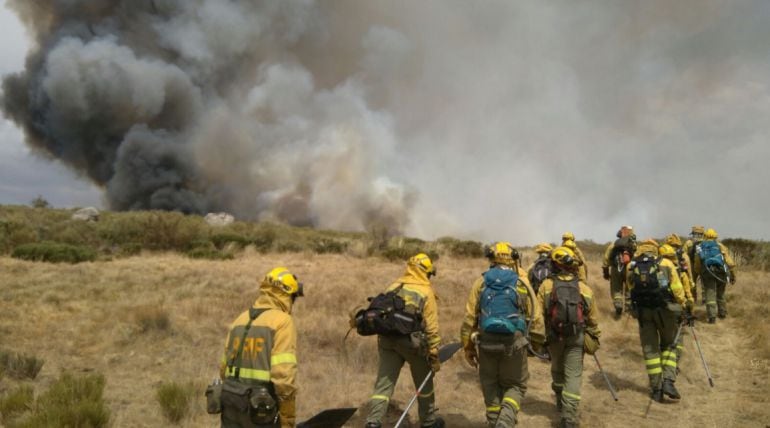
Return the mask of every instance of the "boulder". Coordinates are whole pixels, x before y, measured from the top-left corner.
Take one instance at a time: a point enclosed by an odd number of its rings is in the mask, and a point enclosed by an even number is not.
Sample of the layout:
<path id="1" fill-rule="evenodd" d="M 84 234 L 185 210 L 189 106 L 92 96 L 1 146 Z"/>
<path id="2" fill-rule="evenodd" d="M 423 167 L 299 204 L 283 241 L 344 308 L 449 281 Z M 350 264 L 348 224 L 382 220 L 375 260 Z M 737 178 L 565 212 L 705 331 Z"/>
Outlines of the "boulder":
<path id="1" fill-rule="evenodd" d="M 100 213 L 98 209 L 93 207 L 86 207 L 76 211 L 71 217 L 73 220 L 88 221 L 98 221 Z"/>
<path id="2" fill-rule="evenodd" d="M 236 219 L 230 214 L 222 212 L 218 213 L 210 213 L 205 216 L 204 220 L 211 226 L 219 227 L 228 225 L 233 223 Z"/>

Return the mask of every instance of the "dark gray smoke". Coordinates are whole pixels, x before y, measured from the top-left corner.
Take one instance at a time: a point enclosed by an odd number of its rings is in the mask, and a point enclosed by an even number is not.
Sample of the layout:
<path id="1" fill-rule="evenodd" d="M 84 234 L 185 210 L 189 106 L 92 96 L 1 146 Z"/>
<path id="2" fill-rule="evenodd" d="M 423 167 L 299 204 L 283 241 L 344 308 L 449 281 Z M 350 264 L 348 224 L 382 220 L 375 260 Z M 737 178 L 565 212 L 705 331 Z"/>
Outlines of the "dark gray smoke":
<path id="1" fill-rule="evenodd" d="M 199 213 L 221 209 L 246 218 L 274 218 L 296 224 L 359 230 L 377 223 L 397 232 L 407 227 L 411 192 L 386 177 L 376 161 L 385 157 L 394 140 L 387 115 L 371 110 L 360 87 L 340 74 L 330 88 L 320 88 L 298 52 L 307 50 L 310 57 L 320 54 L 328 29 L 321 10 L 310 1 L 263 2 L 220 0 L 46 0 L 42 1 L 10 0 L 8 5 L 17 12 L 34 36 L 37 45 L 29 55 L 25 72 L 4 79 L 3 112 L 25 130 L 29 144 L 65 162 L 104 188 L 111 209 L 160 209 Z"/>
<path id="2" fill-rule="evenodd" d="M 284 220 L 296 224 L 356 230 L 377 224 L 427 238 L 444 234 L 521 242 L 555 239 L 568 229 L 580 238 L 610 239 L 621 224 L 632 224 L 641 236 L 685 232 L 691 224 L 706 224 L 726 235 L 766 236 L 767 193 L 770 126 L 769 2 L 760 0 L 725 2 L 714 0 L 619 2 L 408 1 L 216 0 L 8 0 L 37 40 L 23 73 L 4 79 L 3 111 L 25 130 L 29 144 L 65 162 L 105 188 L 110 206 L 120 209 L 157 208 L 199 212 L 225 209 L 241 217 Z"/>

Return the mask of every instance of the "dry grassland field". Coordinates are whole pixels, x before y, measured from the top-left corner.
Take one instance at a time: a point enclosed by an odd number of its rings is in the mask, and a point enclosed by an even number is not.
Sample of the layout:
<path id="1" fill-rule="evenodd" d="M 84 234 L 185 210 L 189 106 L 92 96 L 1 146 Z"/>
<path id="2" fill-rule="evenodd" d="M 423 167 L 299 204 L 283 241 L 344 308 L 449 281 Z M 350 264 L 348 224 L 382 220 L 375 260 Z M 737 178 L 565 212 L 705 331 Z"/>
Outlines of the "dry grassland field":
<path id="1" fill-rule="evenodd" d="M 298 420 L 302 420 L 325 408 L 353 406 L 360 409 L 347 426 L 362 427 L 377 365 L 376 339 L 351 335 L 344 344 L 349 311 L 382 289 L 403 272 L 403 264 L 382 259 L 303 253 L 259 254 L 248 249 L 229 261 L 196 261 L 174 253 L 150 253 L 128 258 L 72 265 L 29 262 L 0 257 L 0 349 L 34 355 L 46 361 L 35 381 L 0 380 L 0 395 L 26 381 L 40 392 L 64 371 L 76 373 L 102 373 L 106 376 L 105 398 L 110 410 L 110 425 L 116 427 L 168 427 L 156 398 L 156 390 L 163 382 L 193 382 L 198 391 L 191 411 L 178 425 L 189 427 L 218 427 L 218 418 L 205 413 L 204 387 L 214 377 L 229 323 L 256 299 L 258 281 L 272 266 L 287 265 L 306 285 L 306 295 L 294 310 L 299 332 Z M 582 426 L 589 427 L 765 427 L 770 426 L 770 358 L 768 273 L 741 271 L 737 284 L 728 288 L 730 317 L 712 326 L 704 323 L 704 308 L 698 308 L 698 332 L 716 384 L 710 389 L 691 336 L 686 334 L 682 370 L 677 385 L 684 398 L 678 403 L 654 404 L 645 418 L 649 391 L 634 318 L 613 319 L 607 282 L 601 279 L 600 260 L 591 258 L 589 283 L 596 293 L 601 316 L 602 348 L 597 354 L 618 391 L 619 401 L 614 403 L 592 359 L 585 358 L 581 411 Z M 450 427 L 484 427 L 483 402 L 476 373 L 458 353 L 437 374 L 437 406 Z M 445 343 L 457 340 L 470 283 L 487 267 L 484 259 L 456 259 L 446 256 L 437 261 L 439 275 L 434 282 L 439 300 L 440 329 Z M 520 413 L 521 427 L 550 427 L 558 423 L 548 364 L 531 357 L 529 388 Z M 414 391 L 408 371 L 404 368 L 385 426 L 392 425 Z M 169 326 L 154 326 L 147 321 L 168 316 Z M 417 426 L 416 407 L 410 414 L 411 426 Z M 525 259 L 532 260 L 532 253 L 525 253 Z"/>

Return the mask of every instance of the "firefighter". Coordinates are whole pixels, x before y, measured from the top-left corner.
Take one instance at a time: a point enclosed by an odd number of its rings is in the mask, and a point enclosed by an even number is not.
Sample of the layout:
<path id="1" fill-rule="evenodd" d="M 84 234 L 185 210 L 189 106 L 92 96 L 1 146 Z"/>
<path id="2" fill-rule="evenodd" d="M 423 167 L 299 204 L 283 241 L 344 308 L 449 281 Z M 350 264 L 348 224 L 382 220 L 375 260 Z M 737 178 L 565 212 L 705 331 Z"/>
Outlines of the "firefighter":
<path id="1" fill-rule="evenodd" d="M 690 290 L 691 288 L 691 281 L 689 275 L 689 262 L 685 259 L 687 254 L 681 254 L 675 250 L 673 246 L 667 243 L 676 241 L 673 237 L 679 238 L 672 234 L 666 238 L 667 244 L 659 246 L 659 256 L 667 259 L 674 263 L 677 269 L 677 273 L 681 282 L 685 297 L 685 315 L 687 319 L 692 319 L 694 300 Z M 683 338 L 686 332 L 683 330 L 679 337 L 676 347 L 677 364 L 679 364 L 683 350 Z M 681 239 L 678 243 L 681 244 Z"/>
<path id="2" fill-rule="evenodd" d="M 574 253 L 568 247 L 558 247 L 552 251 L 551 257 L 554 268 L 554 274 L 544 281 L 538 294 L 538 305 L 543 311 L 548 348 L 551 359 L 552 388 L 556 396 L 556 404 L 561 413 L 560 427 L 577 427 L 579 422 L 578 414 L 583 366 L 583 358 L 584 352 L 594 353 L 598 349 L 600 332 L 597 320 L 598 312 L 596 308 L 592 290 L 577 276 L 578 264 Z"/>
<path id="3" fill-rule="evenodd" d="M 635 252 L 636 246 L 635 237 L 632 226 L 622 226 L 616 234 L 616 240 L 608 245 L 605 251 L 603 259 L 602 270 L 604 279 L 610 281 L 610 290 L 616 315 L 619 317 L 626 308 L 628 299 L 625 281 L 625 274 L 626 266 Z"/>
<path id="4" fill-rule="evenodd" d="M 398 289 L 398 295 L 402 297 L 410 311 L 422 313 L 424 327 L 422 331 L 408 335 L 395 336 L 378 335 L 379 367 L 373 393 L 370 400 L 370 410 L 365 428 L 380 428 L 402 367 L 405 362 L 409 364 L 412 377 L 416 389 L 432 370 L 435 374 L 440 368 L 438 350 L 440 342 L 436 297 L 430 281 L 431 277 L 436 274 L 436 270 L 430 258 L 425 254 L 421 253 L 409 258 L 404 275 L 395 281 L 387 290 L 390 291 Z M 445 426 L 443 419 L 435 414 L 435 399 L 433 377 L 431 377 L 418 397 L 418 408 L 421 427 L 441 428 Z"/>
<path id="5" fill-rule="evenodd" d="M 694 225 L 691 229 L 690 238 L 683 244 L 682 249 L 683 253 L 687 255 L 691 263 L 695 263 L 695 247 L 702 241 L 705 230 L 704 226 L 698 225 Z M 697 295 L 697 283 L 700 276 L 699 272 L 693 269 L 691 273 L 691 277 L 693 284 L 693 288 L 696 289 L 694 295 Z M 701 292 L 702 299 L 702 303 L 705 304 L 705 294 Z M 694 264 L 690 266 L 694 268 Z"/>
<path id="6" fill-rule="evenodd" d="M 296 298 L 303 295 L 303 285 L 286 267 L 277 267 L 267 274 L 260 285 L 259 295 L 252 308 L 240 314 L 231 325 L 220 366 L 220 376 L 224 381 L 222 393 L 222 427 L 293 427 L 295 423 L 295 403 L 297 363 L 296 353 L 297 343 L 297 333 L 291 313 Z"/>
<path id="7" fill-rule="evenodd" d="M 578 276 L 581 281 L 586 282 L 588 277 L 588 272 L 587 268 L 586 259 L 584 255 L 575 242 L 575 238 L 573 232 L 565 232 L 562 236 L 562 246 L 566 247 L 571 249 L 575 256 L 579 264 Z"/>
<path id="8" fill-rule="evenodd" d="M 540 243 L 535 246 L 534 250 L 537 255 L 537 259 L 533 262 L 527 270 L 527 277 L 536 295 L 542 281 L 550 275 L 552 271 L 550 256 L 550 252 L 554 249 L 549 243 Z"/>
<path id="9" fill-rule="evenodd" d="M 487 248 L 486 254 L 490 262 L 490 268 L 476 280 L 471 288 L 461 329 L 461 338 L 467 362 L 478 371 L 486 409 L 486 419 L 489 427 L 507 428 L 515 426 L 523 397 L 526 392 L 529 375 L 527 363 L 528 333 L 533 342 L 542 344 L 544 340 L 542 330 L 542 316 L 537 306 L 534 292 L 528 282 L 526 272 L 518 266 L 518 254 L 508 242 L 498 242 Z"/>
<path id="10" fill-rule="evenodd" d="M 681 397 L 675 386 L 677 372 L 676 343 L 675 338 L 681 330 L 680 320 L 685 302 L 685 294 L 674 263 L 668 259 L 659 257 L 657 242 L 651 239 L 640 243 L 634 258 L 628 265 L 627 282 L 630 289 L 632 303 L 638 319 L 640 338 L 651 390 L 651 399 L 662 403 L 664 395 L 677 400 Z"/>
<path id="11" fill-rule="evenodd" d="M 725 293 L 727 283 L 735 284 L 736 278 L 736 266 L 726 246 L 719 242 L 717 232 L 713 229 L 707 229 L 704 234 L 702 241 L 695 245 L 694 271 L 698 272 L 701 278 L 703 286 L 703 292 L 705 299 L 708 318 L 708 322 L 712 324 L 716 321 L 715 315 L 722 319 L 727 316 Z"/>

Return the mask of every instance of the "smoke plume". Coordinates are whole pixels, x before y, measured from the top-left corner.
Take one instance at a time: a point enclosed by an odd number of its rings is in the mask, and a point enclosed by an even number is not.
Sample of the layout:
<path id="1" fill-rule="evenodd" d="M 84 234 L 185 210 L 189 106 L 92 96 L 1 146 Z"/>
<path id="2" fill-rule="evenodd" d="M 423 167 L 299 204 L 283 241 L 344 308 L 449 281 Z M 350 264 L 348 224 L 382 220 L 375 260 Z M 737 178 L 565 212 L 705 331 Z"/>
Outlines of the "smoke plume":
<path id="1" fill-rule="evenodd" d="M 768 2 L 742 1 L 726 5 L 716 0 L 625 2 L 531 2 L 397 1 L 386 2 L 287 0 L 7 0 L 36 41 L 22 73 L 5 77 L 2 105 L 5 115 L 23 128 L 30 146 L 67 164 L 102 187 L 111 209 L 172 209 L 187 212 L 228 211 L 242 218 L 275 219 L 299 225 L 358 230 L 375 225 L 428 238 L 444 234 L 519 242 L 556 239 L 564 230 L 573 230 L 579 238 L 610 239 L 620 224 L 633 224 L 641 236 L 685 232 L 691 224 L 709 224 L 725 234 L 755 235 L 762 226 L 769 199 L 744 196 L 764 193 L 770 169 L 757 164 L 770 156 L 767 119 L 770 111 Z"/>

